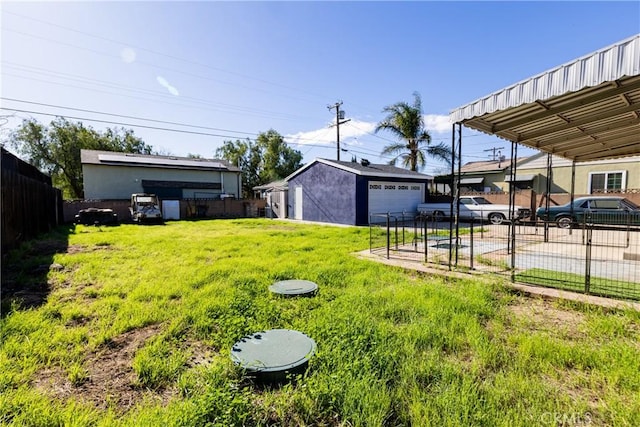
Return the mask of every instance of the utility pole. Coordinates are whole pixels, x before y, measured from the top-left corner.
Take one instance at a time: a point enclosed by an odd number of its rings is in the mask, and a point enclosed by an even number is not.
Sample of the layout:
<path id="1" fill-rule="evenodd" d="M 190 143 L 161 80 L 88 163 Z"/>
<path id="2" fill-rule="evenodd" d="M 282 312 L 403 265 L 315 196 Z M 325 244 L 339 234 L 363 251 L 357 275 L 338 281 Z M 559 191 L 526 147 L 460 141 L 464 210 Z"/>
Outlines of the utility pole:
<path id="1" fill-rule="evenodd" d="M 345 115 L 344 111 L 339 108 L 343 102 L 339 101 L 333 105 L 329 105 L 326 107 L 330 110 L 335 108 L 336 112 L 336 124 L 335 124 L 337 132 L 337 160 L 340 161 L 340 137 L 339 128 L 340 124 L 343 124 L 351 120 L 349 119 L 344 119 Z M 331 127 L 334 125 L 330 126 Z"/>
<path id="2" fill-rule="evenodd" d="M 505 148 L 503 147 L 493 147 L 490 149 L 482 150 L 485 152 L 492 152 L 492 160 L 495 161 L 497 160 L 496 156 L 496 152 L 497 152 L 499 157 L 501 153 L 497 150 L 501 150 Z"/>

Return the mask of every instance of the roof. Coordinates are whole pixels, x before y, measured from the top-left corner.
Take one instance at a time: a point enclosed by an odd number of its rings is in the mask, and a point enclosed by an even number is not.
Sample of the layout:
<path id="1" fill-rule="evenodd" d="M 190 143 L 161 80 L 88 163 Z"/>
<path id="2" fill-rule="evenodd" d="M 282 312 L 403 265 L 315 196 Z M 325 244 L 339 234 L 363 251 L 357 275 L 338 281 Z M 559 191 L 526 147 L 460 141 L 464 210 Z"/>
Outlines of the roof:
<path id="1" fill-rule="evenodd" d="M 242 171 L 224 160 L 218 159 L 211 159 L 191 158 L 172 156 L 162 156 L 92 150 L 81 150 L 81 164 L 89 164 L 119 166 L 144 167 L 182 169 L 210 170 L 236 172 Z"/>
<path id="2" fill-rule="evenodd" d="M 317 158 L 294 172 L 284 179 L 288 181 L 301 173 L 313 165 L 319 163 L 334 167 L 358 175 L 385 178 L 402 178 L 409 179 L 432 180 L 433 176 L 386 164 L 367 164 L 366 166 L 360 163 L 348 161 L 337 161 Z"/>
<path id="3" fill-rule="evenodd" d="M 495 160 L 496 161 L 490 160 L 492 161 L 479 161 L 469 162 L 461 166 L 460 170 L 462 174 L 463 173 L 484 172 L 482 173 L 491 172 L 499 172 L 504 170 L 510 166 L 510 162 L 505 160 L 501 161 Z"/>
<path id="4" fill-rule="evenodd" d="M 252 190 L 256 191 L 265 190 L 272 190 L 270 191 L 277 190 L 284 190 L 288 189 L 288 185 L 286 181 L 284 180 L 277 180 L 279 181 L 274 181 L 269 183 L 257 186 L 252 187 Z"/>
<path id="5" fill-rule="evenodd" d="M 450 114 L 451 121 L 490 134 L 578 162 L 635 155 L 640 154 L 640 33 L 629 38 L 500 90 L 454 110 Z"/>

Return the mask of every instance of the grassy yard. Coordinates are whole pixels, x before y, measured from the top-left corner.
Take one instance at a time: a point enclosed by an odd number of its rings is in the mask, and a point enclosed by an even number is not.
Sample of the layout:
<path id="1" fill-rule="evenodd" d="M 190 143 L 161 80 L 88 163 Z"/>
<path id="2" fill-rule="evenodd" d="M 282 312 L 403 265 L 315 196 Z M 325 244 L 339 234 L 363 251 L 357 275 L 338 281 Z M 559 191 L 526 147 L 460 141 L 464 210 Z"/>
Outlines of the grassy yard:
<path id="1" fill-rule="evenodd" d="M 585 292 L 585 279 L 584 275 L 580 275 L 536 268 L 522 271 L 516 275 L 516 280 L 520 280 L 526 283 L 533 284 L 579 292 Z M 607 279 L 596 277 L 591 277 L 589 289 L 589 293 L 602 296 L 629 299 L 640 300 L 640 284 L 636 283 Z"/>
<path id="2" fill-rule="evenodd" d="M 155 426 L 165 425 L 422 426 L 640 425 L 640 312 L 613 311 L 572 303 L 527 298 L 509 291 L 497 278 L 458 280 L 424 275 L 357 258 L 353 253 L 369 247 L 369 229 L 329 227 L 256 219 L 168 223 L 164 226 L 75 227 L 56 231 L 11 253 L 3 263 L 3 298 L 0 330 L 0 425 Z M 290 328 L 306 333 L 319 345 L 305 375 L 282 387 L 259 387 L 248 381 L 230 360 L 231 345 L 247 333 L 276 328 Z M 314 298 L 280 299 L 270 294 L 267 286 L 284 278 L 316 281 L 320 288 Z"/>

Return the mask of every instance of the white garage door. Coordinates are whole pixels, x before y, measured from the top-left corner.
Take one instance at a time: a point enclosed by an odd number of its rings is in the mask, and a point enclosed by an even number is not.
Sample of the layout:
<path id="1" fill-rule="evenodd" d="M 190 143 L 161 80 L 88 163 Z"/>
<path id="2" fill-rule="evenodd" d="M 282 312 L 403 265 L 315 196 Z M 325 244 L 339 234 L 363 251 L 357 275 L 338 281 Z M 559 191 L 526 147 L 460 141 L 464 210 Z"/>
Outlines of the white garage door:
<path id="1" fill-rule="evenodd" d="M 382 182 L 370 181 L 369 184 L 369 213 L 405 212 L 415 212 L 419 203 L 424 203 L 424 183 Z"/>

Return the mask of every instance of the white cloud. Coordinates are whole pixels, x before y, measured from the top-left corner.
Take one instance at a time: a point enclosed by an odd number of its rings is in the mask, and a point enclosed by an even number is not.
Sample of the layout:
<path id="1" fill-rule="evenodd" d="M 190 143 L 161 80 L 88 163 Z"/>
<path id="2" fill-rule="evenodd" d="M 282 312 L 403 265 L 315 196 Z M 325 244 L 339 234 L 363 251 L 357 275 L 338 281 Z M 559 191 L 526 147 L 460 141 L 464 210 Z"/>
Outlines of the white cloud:
<path id="1" fill-rule="evenodd" d="M 126 47 L 127 48 L 123 48 L 120 52 L 120 56 L 123 62 L 128 63 L 133 63 L 136 59 L 136 52 L 132 48 Z"/>
<path id="2" fill-rule="evenodd" d="M 298 133 L 286 135 L 285 138 L 286 142 L 294 144 L 305 145 L 311 144 L 315 145 L 322 144 L 330 145 L 335 144 L 336 136 L 336 131 L 335 126 L 328 127 L 335 123 L 333 122 L 326 127 L 315 130 L 298 132 Z M 373 133 L 377 123 L 373 122 L 360 121 L 352 119 L 348 122 L 340 125 L 340 137 L 341 141 L 351 140 L 351 145 L 357 145 L 357 137 L 368 134 Z"/>
<path id="3" fill-rule="evenodd" d="M 161 76 L 157 76 L 156 81 L 162 86 L 168 90 L 171 94 L 175 96 L 179 96 L 179 93 L 177 89 L 168 82 L 165 78 Z"/>
<path id="4" fill-rule="evenodd" d="M 307 145 L 311 144 L 314 145 L 323 144 L 330 145 L 335 143 L 336 133 L 335 126 L 331 127 L 327 126 L 328 127 L 315 130 L 303 131 L 285 136 L 285 141 L 292 144 Z M 352 120 L 340 126 L 340 137 L 341 141 L 348 141 L 352 145 L 358 145 L 357 138 L 361 136 L 374 133 L 377 122 L 360 121 L 352 119 Z M 426 130 L 433 134 L 450 134 L 451 130 L 451 123 L 447 115 L 428 114 L 424 116 Z"/>
<path id="5" fill-rule="evenodd" d="M 428 114 L 424 116 L 425 126 L 427 130 L 433 133 L 442 134 L 447 133 L 451 133 L 452 125 L 447 115 L 442 115 Z"/>

